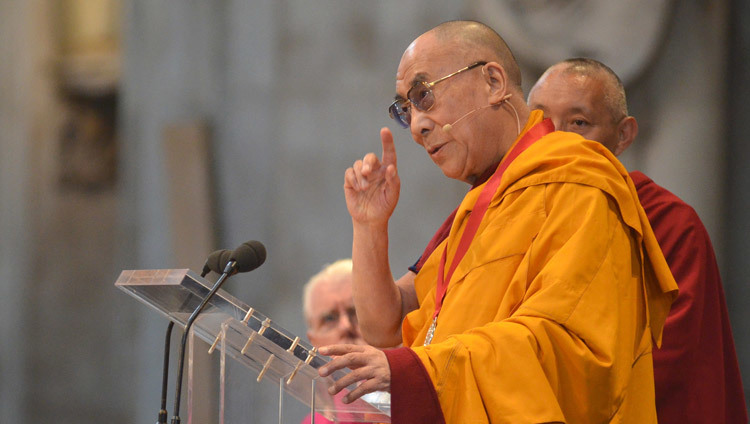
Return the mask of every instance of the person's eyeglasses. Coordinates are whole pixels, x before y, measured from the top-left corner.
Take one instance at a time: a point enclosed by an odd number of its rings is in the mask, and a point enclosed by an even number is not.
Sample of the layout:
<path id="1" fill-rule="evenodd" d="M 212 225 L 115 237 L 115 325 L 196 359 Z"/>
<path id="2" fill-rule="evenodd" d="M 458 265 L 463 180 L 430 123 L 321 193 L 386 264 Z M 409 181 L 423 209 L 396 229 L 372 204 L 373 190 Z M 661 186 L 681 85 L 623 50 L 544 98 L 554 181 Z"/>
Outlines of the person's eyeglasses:
<path id="1" fill-rule="evenodd" d="M 457 71 L 431 82 L 418 82 L 413 85 L 407 93 L 407 99 L 398 98 L 388 107 L 389 116 L 404 128 L 409 128 L 411 120 L 411 104 L 418 110 L 425 112 L 431 110 L 435 104 L 435 99 L 432 87 L 441 82 L 462 72 L 487 64 L 485 61 L 479 61 Z"/>

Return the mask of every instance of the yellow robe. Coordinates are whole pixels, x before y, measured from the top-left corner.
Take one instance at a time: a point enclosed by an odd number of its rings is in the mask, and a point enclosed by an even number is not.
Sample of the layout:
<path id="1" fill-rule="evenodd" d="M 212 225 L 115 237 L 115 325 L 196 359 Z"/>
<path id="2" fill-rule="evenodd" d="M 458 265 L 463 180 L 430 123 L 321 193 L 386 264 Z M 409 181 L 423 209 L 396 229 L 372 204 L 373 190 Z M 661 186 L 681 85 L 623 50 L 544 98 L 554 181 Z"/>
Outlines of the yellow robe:
<path id="1" fill-rule="evenodd" d="M 435 388 L 446 423 L 608 423 L 656 423 L 651 350 L 653 340 L 659 342 L 662 326 L 677 289 L 625 168 L 599 143 L 587 141 L 572 133 L 554 132 L 538 140 L 510 164 L 468 251 L 450 281 L 432 343 L 422 347 L 434 311 L 437 269 L 446 241 L 449 247 L 446 264 L 450 264 L 474 203 L 484 185 L 471 190 L 461 203 L 448 238 L 433 252 L 414 281 L 421 308 L 407 315 L 402 327 L 405 346 L 410 346 L 421 360 Z M 525 131 L 541 119 L 541 112 L 533 111 Z"/>

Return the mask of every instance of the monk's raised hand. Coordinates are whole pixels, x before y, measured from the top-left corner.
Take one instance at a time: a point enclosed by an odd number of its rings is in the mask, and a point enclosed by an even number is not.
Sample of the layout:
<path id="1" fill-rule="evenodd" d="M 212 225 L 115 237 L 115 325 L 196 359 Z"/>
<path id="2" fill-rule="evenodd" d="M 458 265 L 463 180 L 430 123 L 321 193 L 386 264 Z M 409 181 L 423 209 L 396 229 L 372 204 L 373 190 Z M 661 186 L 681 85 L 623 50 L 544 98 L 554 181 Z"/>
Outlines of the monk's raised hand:
<path id="1" fill-rule="evenodd" d="M 392 132 L 387 128 L 382 128 L 380 134 L 382 145 L 382 160 L 373 153 L 369 153 L 361 160 L 356 161 L 351 168 L 346 170 L 344 187 L 347 206 L 350 214 L 354 220 L 363 223 L 387 222 L 397 204 L 400 192 L 400 181 L 397 171 L 397 159 Z"/>
<path id="2" fill-rule="evenodd" d="M 320 348 L 319 352 L 324 355 L 332 356 L 333 360 L 318 370 L 319 374 L 324 377 L 339 369 L 348 368 L 352 371 L 334 383 L 329 389 L 329 394 L 334 395 L 351 384 L 358 383 L 355 389 L 345 395 L 343 399 L 344 403 L 349 403 L 366 394 L 376 391 L 385 391 L 390 392 L 391 373 L 389 364 L 385 354 L 379 349 L 366 345 L 331 345 Z"/>

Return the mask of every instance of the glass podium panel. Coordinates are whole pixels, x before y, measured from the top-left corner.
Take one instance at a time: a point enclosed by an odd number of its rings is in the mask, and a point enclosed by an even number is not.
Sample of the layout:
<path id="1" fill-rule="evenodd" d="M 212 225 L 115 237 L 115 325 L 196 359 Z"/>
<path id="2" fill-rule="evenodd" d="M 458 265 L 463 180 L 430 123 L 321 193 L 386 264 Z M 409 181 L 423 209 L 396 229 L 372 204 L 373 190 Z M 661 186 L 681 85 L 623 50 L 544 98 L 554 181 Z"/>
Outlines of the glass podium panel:
<path id="1" fill-rule="evenodd" d="M 320 378 L 316 370 L 330 361 L 329 357 L 322 356 L 308 343 L 279 326 L 268 317 L 222 290 L 218 290 L 193 325 L 193 333 L 208 343 L 212 352 L 216 348 L 222 352 L 222 371 L 226 369 L 223 359 L 228 357 L 255 375 L 257 383 L 263 380 L 278 384 L 280 393 L 293 397 L 324 416 L 342 421 L 390 423 L 390 400 L 387 393 L 371 394 L 367 397 L 370 401 L 360 399 L 347 405 L 340 401 L 346 389 L 333 398 L 326 392 L 329 386 L 349 371 L 341 369 L 328 378 Z M 164 270 L 128 270 L 122 271 L 115 285 L 184 328 L 189 317 L 210 290 L 211 285 L 192 270 L 185 269 L 168 269 Z M 221 403 L 225 403 L 224 382 L 226 375 L 222 372 Z"/>

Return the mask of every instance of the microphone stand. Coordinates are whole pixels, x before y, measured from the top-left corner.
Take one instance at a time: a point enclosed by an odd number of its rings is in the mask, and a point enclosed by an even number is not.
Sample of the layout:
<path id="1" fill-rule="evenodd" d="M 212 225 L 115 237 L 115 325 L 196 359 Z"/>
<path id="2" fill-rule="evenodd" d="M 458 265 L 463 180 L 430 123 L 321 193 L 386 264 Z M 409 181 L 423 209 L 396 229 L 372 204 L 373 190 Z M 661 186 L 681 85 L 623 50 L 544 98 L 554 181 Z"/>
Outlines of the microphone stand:
<path id="1" fill-rule="evenodd" d="M 157 424 L 167 424 L 167 415 L 168 413 L 166 409 L 167 397 L 168 376 L 169 360 L 171 333 L 174 326 L 174 322 L 170 321 L 167 328 L 164 353 L 163 374 L 161 402 L 161 407 L 158 416 Z"/>
<path id="2" fill-rule="evenodd" d="M 171 334 L 174 326 L 174 322 L 170 320 L 166 331 L 163 364 L 163 373 L 161 397 L 160 409 L 158 415 L 157 424 L 167 424 L 168 411 L 166 410 L 167 400 L 168 381 L 171 340 Z M 200 277 L 205 277 L 210 270 L 206 265 L 205 265 Z"/>
<path id="3" fill-rule="evenodd" d="M 224 282 L 237 268 L 237 260 L 231 259 L 227 264 L 222 274 L 198 307 L 194 311 L 189 318 L 184 329 L 179 352 L 179 357 L 178 372 L 175 392 L 174 409 L 173 407 L 174 414 L 170 424 L 180 424 L 181 420 L 179 416 L 181 391 L 181 387 L 183 375 L 185 350 L 186 343 L 190 328 L 200 312 L 203 310 L 208 302 Z"/>

